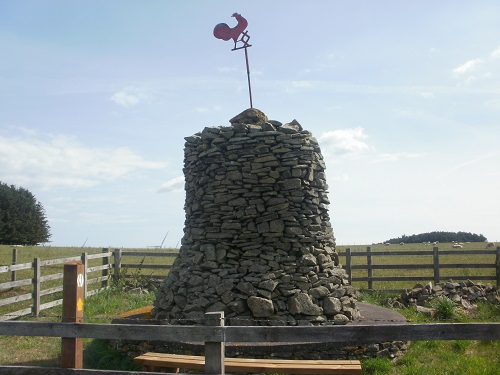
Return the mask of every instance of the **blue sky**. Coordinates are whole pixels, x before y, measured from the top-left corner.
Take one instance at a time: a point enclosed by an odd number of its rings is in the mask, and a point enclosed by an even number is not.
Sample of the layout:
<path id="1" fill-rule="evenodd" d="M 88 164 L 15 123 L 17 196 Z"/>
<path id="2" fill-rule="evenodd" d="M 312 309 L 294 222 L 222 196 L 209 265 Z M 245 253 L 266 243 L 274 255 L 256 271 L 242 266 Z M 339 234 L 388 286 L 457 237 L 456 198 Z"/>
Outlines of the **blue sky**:
<path id="1" fill-rule="evenodd" d="M 234 11 L 247 18 L 252 47 L 248 49 L 254 106 L 276 121 L 287 122 L 296 119 L 319 140 L 327 165 L 331 220 L 338 244 L 368 244 L 399 236 L 437 230 L 482 233 L 491 241 L 500 240 L 500 147 L 500 2 L 496 1 L 212 1 L 53 1 L 1 0 L 0 5 L 0 181 L 29 189 L 45 207 L 54 246 L 93 246 L 142 247 L 159 245 L 168 232 L 164 247 L 179 247 L 184 224 L 183 157 L 184 139 L 208 126 L 229 125 L 228 120 L 249 107 L 244 51 L 231 51 L 232 43 L 213 38 L 213 26 L 222 22 L 235 27 Z"/>

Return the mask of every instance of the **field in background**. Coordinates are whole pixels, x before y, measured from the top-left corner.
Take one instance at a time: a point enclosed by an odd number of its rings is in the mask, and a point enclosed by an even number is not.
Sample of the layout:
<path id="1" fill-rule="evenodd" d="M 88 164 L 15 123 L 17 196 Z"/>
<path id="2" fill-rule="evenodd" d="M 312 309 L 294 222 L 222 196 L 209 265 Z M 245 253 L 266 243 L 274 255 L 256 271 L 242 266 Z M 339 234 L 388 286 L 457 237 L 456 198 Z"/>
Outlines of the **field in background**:
<path id="1" fill-rule="evenodd" d="M 18 248 L 18 263 L 23 263 L 31 261 L 36 257 L 39 257 L 43 259 L 53 259 L 72 256 L 78 256 L 85 252 L 89 254 L 101 253 L 103 247 L 96 248 L 94 247 L 62 247 L 40 246 L 24 246 L 0 245 L 0 265 L 4 265 L 11 264 L 12 256 L 12 248 Z M 179 249 L 161 249 L 127 248 L 123 248 L 123 251 L 138 251 L 145 252 L 166 251 L 177 252 Z M 153 257 L 145 260 L 150 261 L 154 258 Z M 111 251 L 116 248 L 107 248 Z"/>
<path id="2" fill-rule="evenodd" d="M 384 282 L 373 282 L 373 289 L 379 290 L 400 289 L 412 288 L 415 283 L 426 283 L 433 280 L 433 269 L 420 269 L 414 266 L 421 264 L 433 265 L 433 255 L 427 255 L 407 256 L 386 255 L 382 256 L 372 256 L 372 265 L 411 265 L 406 269 L 379 269 L 373 270 L 373 276 L 381 277 L 388 276 L 395 276 L 399 277 L 408 276 L 420 277 L 422 281 Z M 449 264 L 489 264 L 494 267 L 496 260 L 496 254 L 460 254 L 461 251 L 480 250 L 487 250 L 487 243 L 482 242 L 464 243 L 462 248 L 453 248 L 453 243 L 438 243 L 439 251 L 456 250 L 459 254 L 438 256 L 440 265 Z M 345 254 L 345 249 L 350 248 L 352 252 L 366 252 L 366 247 L 370 246 L 372 253 L 383 252 L 414 251 L 432 251 L 433 245 L 419 244 L 392 244 L 388 246 L 382 244 L 372 245 L 337 246 L 337 253 Z M 492 280 L 480 283 L 490 283 L 495 284 L 494 276 L 496 271 L 492 269 L 470 268 L 445 268 L 440 270 L 440 281 L 446 281 L 452 276 L 469 276 L 473 275 L 480 276 L 493 275 Z M 367 277 L 367 270 L 353 269 L 351 273 L 351 277 Z M 352 265 L 367 265 L 366 257 L 352 257 Z M 362 289 L 367 289 L 367 281 L 354 281 L 353 286 Z M 340 263 L 344 265 L 346 261 L 345 256 L 340 255 Z M 488 250 L 494 250 L 499 244 Z"/>
<path id="3" fill-rule="evenodd" d="M 27 246 L 18 248 L 18 264 L 32 261 L 36 257 L 46 260 L 80 255 L 84 252 L 89 254 L 100 253 L 103 248 L 75 247 L 55 247 Z M 170 257 L 145 257 L 141 256 L 135 257 L 123 256 L 122 264 L 128 274 L 166 276 L 169 270 L 161 267 L 171 265 L 174 258 Z M 373 265 L 397 265 L 408 264 L 412 265 L 425 264 L 433 264 L 433 255 L 406 256 L 373 256 Z M 495 254 L 458 254 L 456 255 L 440 255 L 440 264 L 477 264 L 481 263 L 495 265 Z M 373 276 L 422 276 L 422 282 L 433 280 L 433 270 L 409 267 L 409 269 L 373 270 Z M 433 245 L 415 244 L 406 244 L 404 245 L 370 245 L 372 252 L 423 251 L 432 251 Z M 496 273 L 489 269 L 456 269 L 450 268 L 440 270 L 441 279 L 446 280 L 451 275 L 467 276 L 472 275 L 492 275 Z M 453 249 L 451 243 L 438 244 L 439 251 L 448 250 L 466 251 L 471 250 L 486 250 L 486 243 L 464 243 L 462 249 Z M 410 288 L 416 283 L 406 282 L 393 282 L 389 283 L 374 282 L 374 289 L 401 289 Z M 365 252 L 368 245 L 357 245 L 353 246 L 337 246 L 341 265 L 346 265 L 345 249 L 350 248 L 352 252 Z M 12 246 L 0 245 L 0 265 L 12 265 Z M 176 253 L 179 249 L 145 249 L 125 248 L 122 252 L 169 252 Z M 45 272 L 53 273 L 62 272 L 62 264 L 43 268 Z M 351 273 L 353 277 L 367 277 L 367 270 L 353 269 Z M 366 257 L 352 257 L 352 266 L 366 264 Z M 32 271 L 28 270 L 18 271 L 17 279 L 32 277 Z M 155 269 L 135 268 L 127 269 L 127 265 L 135 265 L 155 265 Z M 0 273 L 0 283 L 10 281 L 10 273 Z M 353 282 L 353 286 L 366 290 L 366 282 Z M 95 261 L 88 266 L 98 265 Z M 110 252 L 115 249 L 109 248 Z M 29 286 L 24 289 L 29 290 Z"/>
<path id="4" fill-rule="evenodd" d="M 84 251 L 87 265 L 89 283 L 87 287 L 90 294 L 98 292 L 100 288 L 109 286 L 110 282 L 102 281 L 113 277 L 117 269 L 121 278 L 136 279 L 161 280 L 168 274 L 170 267 L 178 253 L 178 249 L 113 249 L 70 247 L 44 247 L 38 246 L 16 247 L 17 266 L 24 264 L 30 269 L 17 270 L 15 276 L 18 285 L 22 282 L 24 286 L 10 287 L 14 275 L 7 266 L 12 265 L 13 247 L 2 245 L 0 249 L 0 266 L 4 266 L 0 276 L 0 319 L 11 318 L 16 315 L 23 315 L 31 313 L 31 306 L 38 311 L 38 306 L 45 308 L 53 306 L 61 301 L 63 263 L 68 261 L 60 258 L 75 257 L 80 260 Z M 497 284 L 495 263 L 500 261 L 500 255 L 497 247 L 486 249 L 487 243 L 464 243 L 462 248 L 454 249 L 452 244 L 439 244 L 438 252 L 439 268 L 434 266 L 433 246 L 423 244 L 371 245 L 369 253 L 365 245 L 349 246 L 351 257 L 350 269 L 346 255 L 348 246 L 339 246 L 337 250 L 341 264 L 349 269 L 353 280 L 351 284 L 360 290 L 368 289 L 389 291 L 409 289 L 418 283 L 425 284 L 438 280 L 442 282 L 450 280 L 458 281 L 471 279 L 475 282 Z M 36 280 L 40 280 L 40 294 L 34 294 L 34 286 L 30 284 L 35 277 L 35 269 L 31 268 L 35 257 L 41 260 L 41 267 Z M 98 256 L 103 252 L 109 254 L 104 258 Z M 122 266 L 112 268 L 115 261 Z M 389 279 L 385 281 L 376 280 L 381 277 Z M 108 264 L 112 267 L 108 270 L 103 270 Z M 418 255 L 407 255 L 408 251 Z M 401 280 L 407 278 L 411 280 Z"/>
<path id="5" fill-rule="evenodd" d="M 94 254 L 102 252 L 104 248 L 76 247 L 57 247 L 27 246 L 19 247 L 7 245 L 0 245 L 0 265 L 12 265 L 12 249 L 17 248 L 17 264 L 31 262 L 37 257 L 46 260 L 55 259 L 73 256 L 79 256 L 83 253 Z M 127 257 L 123 256 L 122 264 L 145 264 L 168 265 L 172 264 L 173 258 L 152 257 L 145 257 L 141 256 L 133 257 Z M 122 252 L 178 252 L 178 249 L 151 249 L 127 248 Z M 17 279 L 22 279 L 28 277 L 32 277 L 32 271 L 28 270 L 17 271 L 18 276 Z M 50 273 L 54 272 L 62 272 L 63 265 L 56 265 L 54 266 L 45 266 L 44 269 L 52 269 Z M 10 274 L 4 273 L 0 275 L 0 283 L 10 281 Z M 168 274 L 168 270 L 164 270 L 157 268 L 154 272 L 155 275 L 164 275 Z M 151 271 L 138 269 L 137 271 L 128 271 L 146 275 L 151 274 Z M 106 248 L 111 252 L 115 248 Z M 88 266 L 98 265 L 93 263 Z"/>

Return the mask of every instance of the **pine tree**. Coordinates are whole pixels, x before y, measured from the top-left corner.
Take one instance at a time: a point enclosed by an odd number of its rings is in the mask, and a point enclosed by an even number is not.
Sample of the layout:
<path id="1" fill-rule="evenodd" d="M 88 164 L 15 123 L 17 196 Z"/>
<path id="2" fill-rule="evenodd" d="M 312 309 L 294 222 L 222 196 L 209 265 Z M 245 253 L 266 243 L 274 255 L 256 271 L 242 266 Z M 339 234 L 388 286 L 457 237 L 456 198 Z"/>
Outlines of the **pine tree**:
<path id="1" fill-rule="evenodd" d="M 48 241 L 51 235 L 50 230 L 43 206 L 35 197 L 31 192 L 24 188 L 10 185 L 0 182 L 0 243 L 5 244 L 34 245 Z"/>

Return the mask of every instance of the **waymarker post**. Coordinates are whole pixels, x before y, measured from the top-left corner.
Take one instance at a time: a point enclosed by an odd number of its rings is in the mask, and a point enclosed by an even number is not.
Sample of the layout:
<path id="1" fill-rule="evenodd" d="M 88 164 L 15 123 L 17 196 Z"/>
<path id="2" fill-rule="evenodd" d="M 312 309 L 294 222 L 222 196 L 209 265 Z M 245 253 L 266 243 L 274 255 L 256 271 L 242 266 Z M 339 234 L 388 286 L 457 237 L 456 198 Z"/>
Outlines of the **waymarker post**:
<path id="1" fill-rule="evenodd" d="M 83 323 L 83 310 L 85 295 L 85 268 L 82 262 L 75 261 L 71 261 L 64 264 L 63 291 L 62 322 L 75 323 Z M 63 337 L 61 348 L 61 367 L 66 368 L 74 368 L 79 369 L 83 368 L 83 338 L 69 338 Z"/>

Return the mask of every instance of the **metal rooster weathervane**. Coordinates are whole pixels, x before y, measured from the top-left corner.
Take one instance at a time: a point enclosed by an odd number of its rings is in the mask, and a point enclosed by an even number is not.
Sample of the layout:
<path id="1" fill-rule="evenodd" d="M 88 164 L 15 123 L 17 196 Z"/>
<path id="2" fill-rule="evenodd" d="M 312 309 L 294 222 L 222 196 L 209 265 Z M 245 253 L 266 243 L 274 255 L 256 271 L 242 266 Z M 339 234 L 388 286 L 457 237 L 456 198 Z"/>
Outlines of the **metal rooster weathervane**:
<path id="1" fill-rule="evenodd" d="M 221 39 L 227 41 L 231 39 L 234 41 L 234 47 L 232 51 L 243 49 L 245 50 L 245 54 L 247 74 L 249 92 L 250 102 L 250 108 L 253 108 L 251 88 L 250 79 L 250 75 L 248 57 L 247 48 L 252 46 L 248 42 L 250 38 L 249 34 L 245 30 L 248 24 L 247 20 L 238 13 L 234 13 L 231 17 L 235 17 L 238 23 L 235 27 L 231 28 L 225 23 L 220 23 L 215 26 L 213 33 L 217 39 Z"/>

